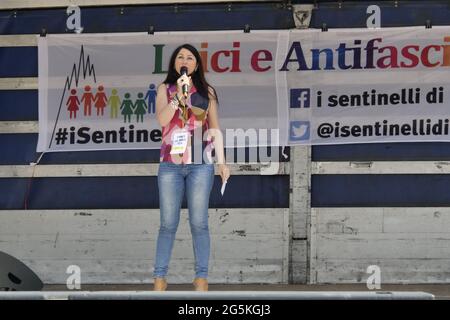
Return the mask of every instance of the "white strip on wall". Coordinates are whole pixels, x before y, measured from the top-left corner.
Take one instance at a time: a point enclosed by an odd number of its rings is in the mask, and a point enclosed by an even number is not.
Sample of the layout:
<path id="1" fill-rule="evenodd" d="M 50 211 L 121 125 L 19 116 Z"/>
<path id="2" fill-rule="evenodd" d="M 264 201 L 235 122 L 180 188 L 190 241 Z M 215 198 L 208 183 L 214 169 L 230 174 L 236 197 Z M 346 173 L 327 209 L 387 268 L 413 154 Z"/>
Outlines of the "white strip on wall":
<path id="1" fill-rule="evenodd" d="M 39 132 L 38 121 L 0 121 L 0 134 L 6 134 L 27 133 L 37 133 Z"/>
<path id="2" fill-rule="evenodd" d="M 355 162 L 341 161 L 343 162 L 312 162 L 312 174 L 450 174 L 450 161 L 377 161 Z"/>
<path id="3" fill-rule="evenodd" d="M 37 46 L 37 40 L 36 35 L 33 34 L 29 35 L 0 35 L 0 47 L 12 47 L 31 46 Z"/>
<path id="4" fill-rule="evenodd" d="M 126 164 L 87 164 L 73 165 L 69 164 L 59 165 L 0 165 L 0 178 L 16 178 L 39 177 L 93 177 L 147 176 L 156 176 L 158 171 L 159 163 L 135 163 L 137 164 L 128 163 Z M 265 175 L 269 174 L 284 175 L 289 174 L 289 163 L 280 163 L 276 162 L 271 164 L 229 164 L 231 175 Z M 269 170 L 272 164 L 277 170 Z M 218 175 L 217 166 L 216 169 L 216 175 Z"/>
<path id="5" fill-rule="evenodd" d="M 16 78 L 0 78 L 0 90 L 33 90 L 31 89 L 37 90 L 38 88 L 38 78 L 36 77 L 18 77 Z"/>

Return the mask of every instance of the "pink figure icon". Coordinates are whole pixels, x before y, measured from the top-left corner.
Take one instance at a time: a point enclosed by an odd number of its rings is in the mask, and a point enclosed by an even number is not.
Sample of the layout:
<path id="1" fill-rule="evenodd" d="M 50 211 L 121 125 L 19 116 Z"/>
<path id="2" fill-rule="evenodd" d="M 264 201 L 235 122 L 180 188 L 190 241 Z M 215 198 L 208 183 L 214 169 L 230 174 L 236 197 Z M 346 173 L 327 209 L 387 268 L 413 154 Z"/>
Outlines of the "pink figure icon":
<path id="1" fill-rule="evenodd" d="M 94 95 L 90 92 L 91 88 L 89 85 L 86 85 L 84 89 L 85 91 L 86 92 L 82 95 L 81 102 L 84 102 L 84 114 L 85 116 L 89 115 L 90 116 L 91 115 L 92 103 L 94 100 Z"/>
<path id="2" fill-rule="evenodd" d="M 80 102 L 76 94 L 78 92 L 74 89 L 72 89 L 71 92 L 71 94 L 66 103 L 66 104 L 68 107 L 67 109 L 70 113 L 70 119 L 72 119 L 72 116 L 75 120 L 76 118 L 76 114 L 79 109 Z"/>
<path id="3" fill-rule="evenodd" d="M 102 117 L 104 114 L 104 110 L 107 105 L 108 99 L 105 93 L 104 92 L 104 88 L 101 84 L 98 88 L 98 91 L 96 95 L 95 96 L 95 106 L 97 109 L 97 116 L 101 115 Z"/>

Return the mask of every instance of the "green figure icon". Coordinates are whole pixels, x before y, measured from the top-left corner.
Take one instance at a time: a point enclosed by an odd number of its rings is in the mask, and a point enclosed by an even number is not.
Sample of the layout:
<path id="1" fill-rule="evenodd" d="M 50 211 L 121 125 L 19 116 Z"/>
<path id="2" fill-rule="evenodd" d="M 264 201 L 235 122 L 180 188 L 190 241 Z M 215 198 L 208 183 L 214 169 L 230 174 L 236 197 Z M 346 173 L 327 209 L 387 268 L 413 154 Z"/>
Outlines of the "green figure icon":
<path id="1" fill-rule="evenodd" d="M 146 114 L 148 109 L 147 105 L 144 99 L 142 98 L 144 97 L 143 93 L 138 93 L 138 98 L 135 103 L 135 108 L 134 112 L 136 115 L 136 122 L 143 122 L 143 118 L 144 114 Z"/>
<path id="2" fill-rule="evenodd" d="M 128 122 L 131 122 L 131 116 L 134 112 L 133 103 L 130 98 L 130 93 L 126 93 L 124 96 L 125 99 L 123 100 L 120 108 L 121 110 L 121 114 L 124 115 L 124 122 L 126 123 L 128 118 Z"/>
<path id="3" fill-rule="evenodd" d="M 118 91 L 116 89 L 112 89 L 111 94 L 113 94 L 109 97 L 108 101 L 108 105 L 112 106 L 111 107 L 111 118 L 117 118 L 118 116 L 118 110 L 121 103 L 119 96 L 117 95 Z"/>

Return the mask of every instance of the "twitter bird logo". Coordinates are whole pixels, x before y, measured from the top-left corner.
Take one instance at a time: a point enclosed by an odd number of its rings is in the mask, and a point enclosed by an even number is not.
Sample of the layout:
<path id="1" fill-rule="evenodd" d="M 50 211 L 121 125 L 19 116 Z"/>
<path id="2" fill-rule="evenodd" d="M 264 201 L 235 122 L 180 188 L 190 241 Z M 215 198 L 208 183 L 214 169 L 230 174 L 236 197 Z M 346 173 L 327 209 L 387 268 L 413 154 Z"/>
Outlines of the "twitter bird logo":
<path id="1" fill-rule="evenodd" d="M 308 140 L 310 137 L 310 122 L 308 121 L 291 121 L 290 124 L 289 134 L 291 142 L 292 141 L 299 141 Z"/>

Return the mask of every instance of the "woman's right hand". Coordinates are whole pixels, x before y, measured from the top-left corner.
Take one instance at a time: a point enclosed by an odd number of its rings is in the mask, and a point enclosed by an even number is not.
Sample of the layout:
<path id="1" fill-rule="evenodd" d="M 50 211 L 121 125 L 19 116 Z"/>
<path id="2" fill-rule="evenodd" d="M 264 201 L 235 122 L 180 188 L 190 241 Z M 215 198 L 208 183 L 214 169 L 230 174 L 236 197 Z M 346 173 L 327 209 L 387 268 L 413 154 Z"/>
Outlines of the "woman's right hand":
<path id="1" fill-rule="evenodd" d="M 178 78 L 177 81 L 177 94 L 180 100 L 186 98 L 184 97 L 182 88 L 185 83 L 188 87 L 188 91 L 189 93 L 190 87 L 191 77 L 189 77 L 185 74 L 184 74 Z"/>
<path id="2" fill-rule="evenodd" d="M 230 171 L 229 167 L 225 164 L 221 163 L 223 164 L 219 164 L 219 175 L 221 176 L 222 182 L 223 183 L 224 183 L 229 179 L 230 175 Z"/>

